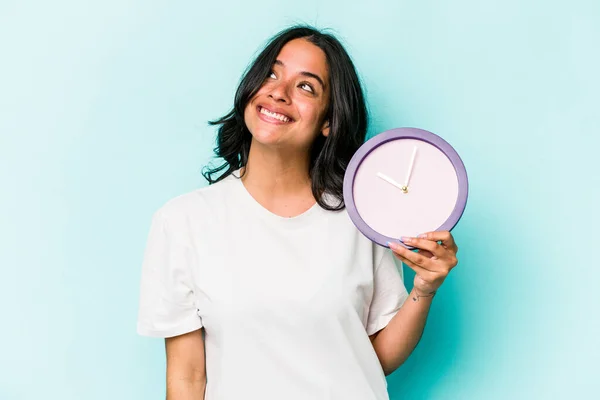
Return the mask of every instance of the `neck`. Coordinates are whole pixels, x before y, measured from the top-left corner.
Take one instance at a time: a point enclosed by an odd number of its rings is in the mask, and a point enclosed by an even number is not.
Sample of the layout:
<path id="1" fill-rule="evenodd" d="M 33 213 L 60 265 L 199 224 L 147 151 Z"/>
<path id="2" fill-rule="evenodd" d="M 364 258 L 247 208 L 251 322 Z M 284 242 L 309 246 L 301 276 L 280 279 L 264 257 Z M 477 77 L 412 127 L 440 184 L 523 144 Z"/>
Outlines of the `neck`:
<path id="1" fill-rule="evenodd" d="M 248 189 L 257 193 L 260 197 L 265 196 L 272 198 L 286 198 L 311 195 L 311 183 L 308 171 L 310 161 L 308 152 L 296 153 L 283 151 L 279 149 L 268 148 L 253 140 L 250 149 L 247 165 L 242 171 L 243 175 L 242 180 Z"/>

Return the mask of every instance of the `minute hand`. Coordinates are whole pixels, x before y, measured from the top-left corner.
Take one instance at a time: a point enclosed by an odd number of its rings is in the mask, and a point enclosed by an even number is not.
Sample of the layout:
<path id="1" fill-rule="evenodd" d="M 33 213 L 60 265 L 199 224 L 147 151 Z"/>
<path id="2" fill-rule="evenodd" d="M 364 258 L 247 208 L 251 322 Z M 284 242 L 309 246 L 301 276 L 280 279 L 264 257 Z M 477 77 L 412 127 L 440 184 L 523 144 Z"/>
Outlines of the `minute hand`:
<path id="1" fill-rule="evenodd" d="M 412 172 L 414 164 L 415 158 L 417 151 L 417 146 L 415 146 L 413 150 L 408 172 L 405 181 L 405 185 L 403 186 L 407 189 L 409 185 L 410 179 Z"/>

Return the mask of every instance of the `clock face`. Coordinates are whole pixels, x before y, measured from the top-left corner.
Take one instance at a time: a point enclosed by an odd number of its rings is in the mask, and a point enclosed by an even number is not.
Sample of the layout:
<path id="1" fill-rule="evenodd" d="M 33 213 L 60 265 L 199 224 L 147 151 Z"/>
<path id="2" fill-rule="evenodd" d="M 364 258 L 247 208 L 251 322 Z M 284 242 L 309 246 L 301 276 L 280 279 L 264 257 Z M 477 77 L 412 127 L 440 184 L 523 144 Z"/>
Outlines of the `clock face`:
<path id="1" fill-rule="evenodd" d="M 397 242 L 401 236 L 416 236 L 421 233 L 439 230 L 451 230 L 461 216 L 465 206 L 467 190 L 466 171 L 458 155 L 450 145 L 438 136 L 430 132 L 414 128 L 398 128 L 380 134 L 365 143 L 354 156 L 346 172 L 344 183 L 344 196 L 349 215 L 360 231 L 372 240 L 383 246 L 388 242 Z"/>

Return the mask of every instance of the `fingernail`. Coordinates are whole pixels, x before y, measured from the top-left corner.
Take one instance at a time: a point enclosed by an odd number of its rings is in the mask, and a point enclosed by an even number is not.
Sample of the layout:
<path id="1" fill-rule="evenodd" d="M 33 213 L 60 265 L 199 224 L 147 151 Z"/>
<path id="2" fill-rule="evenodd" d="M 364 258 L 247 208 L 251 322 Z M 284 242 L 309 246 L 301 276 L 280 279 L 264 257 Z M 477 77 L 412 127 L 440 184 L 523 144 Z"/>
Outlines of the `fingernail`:
<path id="1" fill-rule="evenodd" d="M 426 238 L 427 236 L 427 234 L 420 234 L 416 237 L 421 238 Z"/>
<path id="2" fill-rule="evenodd" d="M 410 237 L 406 237 L 402 236 L 400 240 L 405 243 L 409 243 L 411 242 L 411 238 Z"/>

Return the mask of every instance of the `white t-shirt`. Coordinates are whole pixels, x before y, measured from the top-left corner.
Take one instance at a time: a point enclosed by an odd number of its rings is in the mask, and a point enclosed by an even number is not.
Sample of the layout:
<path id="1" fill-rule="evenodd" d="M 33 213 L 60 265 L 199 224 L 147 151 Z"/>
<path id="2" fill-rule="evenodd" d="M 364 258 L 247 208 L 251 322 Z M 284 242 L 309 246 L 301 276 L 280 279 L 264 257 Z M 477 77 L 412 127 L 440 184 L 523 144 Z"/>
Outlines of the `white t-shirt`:
<path id="1" fill-rule="evenodd" d="M 239 171 L 220 182 L 173 198 L 154 213 L 143 262 L 137 332 L 144 336 L 171 337 L 204 327 L 207 382 L 205 400 L 259 399 L 264 400 L 388 400 L 386 378 L 368 336 L 385 327 L 408 296 L 402 277 L 402 269 L 398 267 L 390 250 L 373 243 L 356 230 L 346 211 L 327 211 L 316 205 L 299 216 L 287 218 L 271 213 L 253 198 L 238 177 Z"/>

